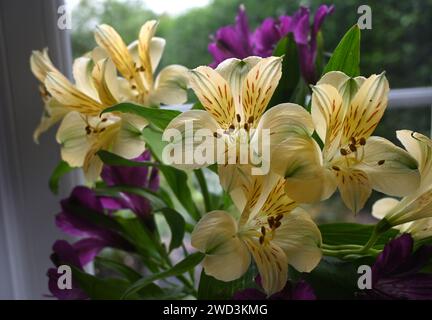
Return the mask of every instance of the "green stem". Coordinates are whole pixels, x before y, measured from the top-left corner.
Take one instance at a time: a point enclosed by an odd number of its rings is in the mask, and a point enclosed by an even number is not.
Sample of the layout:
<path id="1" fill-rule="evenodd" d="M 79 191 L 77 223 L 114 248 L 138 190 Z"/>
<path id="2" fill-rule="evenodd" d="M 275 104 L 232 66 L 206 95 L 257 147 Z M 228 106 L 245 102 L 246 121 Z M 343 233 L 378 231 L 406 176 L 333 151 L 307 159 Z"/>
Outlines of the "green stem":
<path id="1" fill-rule="evenodd" d="M 194 172 L 198 181 L 203 196 L 205 209 L 206 212 L 210 212 L 211 210 L 211 200 L 207 185 L 202 169 L 198 169 L 194 171 Z"/>

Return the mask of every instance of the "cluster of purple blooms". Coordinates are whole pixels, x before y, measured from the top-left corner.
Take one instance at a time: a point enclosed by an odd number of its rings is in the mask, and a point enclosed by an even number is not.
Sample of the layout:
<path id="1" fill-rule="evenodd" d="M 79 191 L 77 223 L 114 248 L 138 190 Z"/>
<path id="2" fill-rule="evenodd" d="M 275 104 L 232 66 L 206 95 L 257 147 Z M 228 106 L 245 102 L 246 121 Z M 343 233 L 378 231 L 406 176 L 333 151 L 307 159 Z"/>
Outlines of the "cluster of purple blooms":
<path id="1" fill-rule="evenodd" d="M 271 56 L 276 44 L 284 37 L 290 33 L 292 33 L 298 48 L 300 66 L 303 77 L 307 83 L 316 83 L 318 76 L 315 71 L 315 65 L 317 54 L 317 37 L 321 27 L 326 17 L 334 11 L 334 6 L 321 5 L 317 10 L 314 17 L 312 26 L 310 22 L 310 8 L 302 7 L 291 16 L 284 15 L 277 18 L 267 18 L 253 33 L 250 29 L 246 12 L 244 7 L 240 6 L 235 24 L 220 28 L 213 37 L 213 42 L 209 44 L 208 49 L 212 55 L 214 60 L 211 66 L 215 67 L 221 62 L 229 58 L 237 58 L 241 59 L 251 56 L 255 56 L 266 57 Z"/>

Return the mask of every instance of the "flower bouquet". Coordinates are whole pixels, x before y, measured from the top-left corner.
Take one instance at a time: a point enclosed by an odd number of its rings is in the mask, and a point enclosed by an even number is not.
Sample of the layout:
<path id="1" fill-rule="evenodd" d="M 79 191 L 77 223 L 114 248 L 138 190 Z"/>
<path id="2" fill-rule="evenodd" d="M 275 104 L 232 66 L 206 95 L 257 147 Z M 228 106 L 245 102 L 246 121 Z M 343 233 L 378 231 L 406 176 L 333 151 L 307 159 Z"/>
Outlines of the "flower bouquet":
<path id="1" fill-rule="evenodd" d="M 60 122 L 55 137 L 61 148 L 62 159 L 50 179 L 51 189 L 56 192 L 61 176 L 80 167 L 85 176 L 85 185 L 75 187 L 69 197 L 61 201 L 61 212 L 54 218 L 59 229 L 78 239 L 74 244 L 60 239 L 53 244 L 52 267 L 47 273 L 51 295 L 60 299 L 425 299 L 432 298 L 432 141 L 424 135 L 408 130 L 395 132 L 403 148 L 373 134 L 387 107 L 390 86 L 384 73 L 377 66 L 377 74 L 362 77 L 360 71 L 360 31 L 357 25 L 348 30 L 330 56 L 324 54 L 322 24 L 333 11 L 333 6 L 321 5 L 312 19 L 309 9 L 302 7 L 292 15 L 265 19 L 256 30 L 250 31 L 244 6 L 240 7 L 234 24 L 217 29 L 208 48 L 214 59 L 213 63 L 190 70 L 180 65 L 168 65 L 156 73 L 166 41 L 156 36 L 157 21 L 146 21 L 139 32 L 137 40 L 127 45 L 113 28 L 104 24 L 95 29 L 96 48 L 74 61 L 72 83 L 53 65 L 46 50 L 32 52 L 31 70 L 39 81 L 45 111 L 33 138 Z M 389 195 L 373 204 L 372 215 L 379 220 L 376 224 L 342 223 L 317 224 L 308 212 L 312 204 L 324 201 L 338 191 L 344 204 L 354 215 L 363 208 L 373 190 Z"/>

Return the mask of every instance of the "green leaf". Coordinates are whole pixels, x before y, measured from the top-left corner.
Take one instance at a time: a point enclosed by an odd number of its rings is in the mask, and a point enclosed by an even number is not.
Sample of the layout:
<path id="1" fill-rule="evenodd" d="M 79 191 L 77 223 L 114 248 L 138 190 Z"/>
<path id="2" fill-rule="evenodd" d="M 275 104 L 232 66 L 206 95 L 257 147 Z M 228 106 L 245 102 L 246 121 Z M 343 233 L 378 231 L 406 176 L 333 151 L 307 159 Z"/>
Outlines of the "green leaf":
<path id="1" fill-rule="evenodd" d="M 49 187 L 52 193 L 57 194 L 58 194 L 59 185 L 59 181 L 62 176 L 72 171 L 77 168 L 71 167 L 70 167 L 68 163 L 62 160 L 58 164 L 54 170 L 49 180 Z"/>
<path id="2" fill-rule="evenodd" d="M 90 299 L 99 300 L 116 300 L 120 299 L 130 284 L 128 281 L 121 279 L 102 279 L 86 273 L 72 266 L 73 274 L 73 278 L 78 284 L 81 289 L 88 295 Z M 128 297 L 135 299 L 139 297 L 135 294 Z"/>
<path id="3" fill-rule="evenodd" d="M 348 245 L 346 244 L 364 245 L 369 239 L 374 229 L 375 225 L 367 225 L 352 223 L 333 223 L 329 224 L 325 224 L 319 225 L 323 240 L 323 243 L 330 245 Z M 375 244 L 374 248 L 381 248 L 391 239 L 395 237 L 398 233 L 395 229 L 390 229 L 381 235 Z"/>
<path id="4" fill-rule="evenodd" d="M 148 276 L 150 277 L 143 278 L 133 284 L 127 289 L 122 298 L 124 299 L 129 297 L 129 296 L 134 294 L 154 281 L 165 278 L 173 276 L 179 276 L 193 268 L 197 265 L 204 259 L 205 255 L 199 251 L 188 256 L 170 269 L 166 271 Z"/>
<path id="5" fill-rule="evenodd" d="M 163 141 L 162 136 L 163 138 L 163 133 L 149 126 L 143 129 L 142 135 L 145 141 L 151 150 L 153 154 L 154 157 L 161 162 L 162 162 L 162 157 L 163 151 L 165 147 L 168 143 L 167 141 Z"/>
<path id="6" fill-rule="evenodd" d="M 230 282 L 225 282 L 218 280 L 213 277 L 206 274 L 204 270 L 202 270 L 198 289 L 198 300 L 226 300 L 231 299 L 236 292 L 248 288 L 256 288 L 255 278 L 257 271 L 255 266 L 251 265 L 245 275 L 238 279 Z"/>
<path id="7" fill-rule="evenodd" d="M 181 112 L 174 110 L 162 109 L 142 106 L 131 103 L 121 103 L 109 108 L 104 109 L 102 113 L 111 112 L 117 112 L 130 113 L 135 114 L 144 118 L 154 125 L 158 127 L 163 130 L 167 127 L 171 120 L 178 116 Z"/>
<path id="8" fill-rule="evenodd" d="M 353 77 L 360 75 L 360 30 L 356 24 L 346 33 L 334 51 L 331 57 L 324 70 L 323 74 L 332 71 L 341 71 L 348 75 L 348 76 Z"/>
<path id="9" fill-rule="evenodd" d="M 117 261 L 105 258 L 100 257 L 96 257 L 95 260 L 96 265 L 100 265 L 108 269 L 113 270 L 120 274 L 121 275 L 127 280 L 132 283 L 138 281 L 141 277 L 141 275 L 137 272 L 131 268 Z"/>
<path id="10" fill-rule="evenodd" d="M 282 64 L 282 76 L 276 89 L 269 104 L 269 108 L 270 108 L 278 104 L 288 102 L 293 94 L 301 77 L 300 69 L 297 46 L 294 39 L 293 34 L 290 33 L 288 36 L 279 41 L 273 53 L 274 56 L 284 56 Z"/>
<path id="11" fill-rule="evenodd" d="M 160 166 L 160 164 L 156 162 L 145 161 L 141 162 L 126 159 L 122 157 L 108 151 L 102 150 L 98 152 L 98 155 L 104 164 L 110 165 L 113 166 L 136 167 L 156 167 Z"/>
<path id="12" fill-rule="evenodd" d="M 357 284 L 358 279 L 361 275 L 357 273 L 359 265 L 371 265 L 374 261 L 369 257 L 360 258 L 354 261 L 344 261 L 331 257 L 324 257 L 316 268 L 310 273 L 304 273 L 303 276 L 307 283 L 312 286 L 318 299 L 355 299 L 355 293 L 359 290 Z"/>
<path id="13" fill-rule="evenodd" d="M 169 208 L 165 208 L 160 211 L 165 218 L 170 228 L 171 234 L 171 239 L 169 247 L 169 252 L 176 248 L 180 247 L 183 241 L 185 230 L 185 221 L 182 215 L 175 210 Z"/>

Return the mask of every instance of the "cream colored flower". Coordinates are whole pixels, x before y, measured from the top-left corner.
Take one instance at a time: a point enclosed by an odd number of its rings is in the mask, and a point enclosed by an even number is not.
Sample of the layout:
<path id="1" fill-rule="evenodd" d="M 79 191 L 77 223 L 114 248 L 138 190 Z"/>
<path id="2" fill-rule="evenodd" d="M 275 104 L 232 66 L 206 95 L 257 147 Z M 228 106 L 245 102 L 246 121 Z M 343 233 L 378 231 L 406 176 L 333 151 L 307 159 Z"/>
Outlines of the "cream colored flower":
<path id="1" fill-rule="evenodd" d="M 128 46 L 124 42 L 121 37 L 111 26 L 104 24 L 97 27 L 95 34 L 95 38 L 100 48 L 95 53 L 98 59 L 105 57 L 109 57 L 114 63 L 117 69 L 126 81 L 123 88 L 127 96 L 127 100 L 136 102 L 145 106 L 157 106 L 160 104 L 181 104 L 187 101 L 187 69 L 179 65 L 170 65 L 162 69 L 156 78 L 153 77 L 162 55 L 165 45 L 165 39 L 154 36 L 157 27 L 157 23 L 154 19 L 145 23 L 142 27 L 139 34 L 139 39 Z"/>
<path id="2" fill-rule="evenodd" d="M 427 137 L 419 133 L 408 130 L 401 130 L 397 132 L 398 138 L 411 155 L 417 160 L 421 179 L 419 188 L 412 193 L 402 198 L 400 201 L 392 198 L 384 198 L 376 202 L 373 207 L 372 214 L 379 219 L 384 219 L 392 226 L 396 226 L 403 232 L 407 232 L 412 233 L 415 238 L 420 238 L 427 237 L 432 235 L 432 141 Z"/>
<path id="3" fill-rule="evenodd" d="M 328 198 L 338 188 L 344 202 L 352 211 L 357 212 L 362 208 L 369 197 L 373 189 L 394 196 L 405 196 L 417 188 L 419 183 L 419 177 L 416 160 L 405 151 L 384 138 L 371 136 L 379 122 L 387 106 L 389 87 L 385 74 L 373 75 L 368 78 L 358 77 L 353 79 L 341 72 L 328 72 L 313 88 L 311 114 L 318 135 L 324 143 L 323 150 L 313 149 L 319 153 L 315 157 L 311 155 L 307 160 L 311 164 L 306 168 L 310 177 L 299 172 L 296 167 L 290 167 L 284 172 L 287 179 L 286 190 L 289 196 L 300 202 L 312 202 Z"/>
<path id="4" fill-rule="evenodd" d="M 39 89 L 41 97 L 44 103 L 44 110 L 39 124 L 34 133 L 33 138 L 36 143 L 38 143 L 39 137 L 42 133 L 46 131 L 62 119 L 69 110 L 58 102 L 58 101 L 52 98 L 45 86 L 45 81 L 46 77 L 49 72 L 58 72 L 48 55 L 48 50 L 44 49 L 43 51 L 33 51 L 30 60 L 31 71 L 39 81 Z"/>
<path id="5" fill-rule="evenodd" d="M 244 177 L 256 174 L 268 174 L 273 164 L 273 155 L 282 144 L 289 145 L 292 139 L 304 140 L 309 139 L 313 131 L 313 124 L 309 113 L 299 105 L 288 103 L 277 105 L 264 113 L 269 102 L 278 84 L 281 74 L 282 59 L 278 57 L 261 58 L 257 57 L 249 57 L 243 60 L 235 59 L 224 60 L 216 69 L 202 66 L 191 71 L 191 86 L 205 110 L 193 110 L 182 113 L 169 124 L 165 132 L 175 131 L 180 133 L 179 138 L 172 141 L 172 150 L 179 150 L 182 154 L 181 160 L 185 160 L 194 155 L 194 151 L 200 150 L 205 145 L 212 154 L 206 161 L 199 162 L 196 158 L 171 165 L 184 169 L 193 169 L 217 163 L 220 180 L 221 184 L 226 191 L 231 192 L 236 189 L 243 183 Z M 207 134 L 199 139 L 187 140 L 187 124 L 192 125 L 191 135 L 197 136 L 201 129 L 207 129 Z M 213 151 L 212 146 L 218 147 Z"/>
<path id="6" fill-rule="evenodd" d="M 289 264 L 301 272 L 311 272 L 320 261 L 322 254 L 320 249 L 321 241 L 321 235 L 319 230 L 306 212 L 300 208 L 296 208 L 296 203 L 287 197 L 284 191 L 284 180 L 280 179 L 273 188 L 269 188 L 262 176 L 254 179 L 248 187 L 243 188 L 247 201 L 239 209 L 243 212 L 238 220 L 225 211 L 213 211 L 204 216 L 197 224 L 192 234 L 191 244 L 206 255 L 203 261 L 205 273 L 223 281 L 231 281 L 240 277 L 246 272 L 250 265 L 252 257 L 257 265 L 265 292 L 270 295 L 281 290 L 286 284 Z"/>

